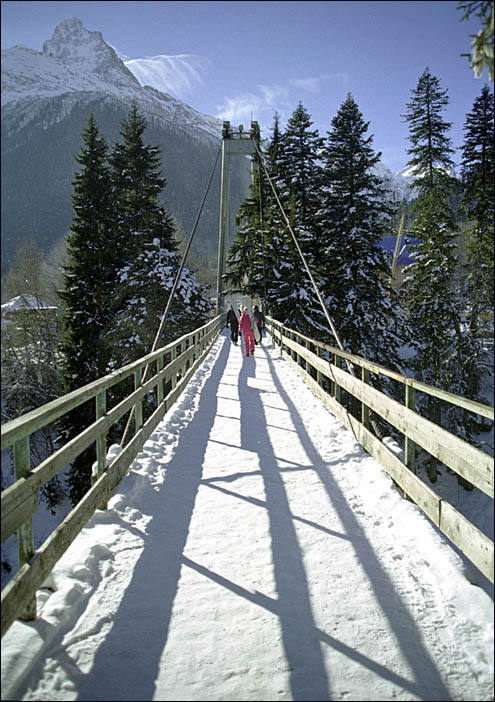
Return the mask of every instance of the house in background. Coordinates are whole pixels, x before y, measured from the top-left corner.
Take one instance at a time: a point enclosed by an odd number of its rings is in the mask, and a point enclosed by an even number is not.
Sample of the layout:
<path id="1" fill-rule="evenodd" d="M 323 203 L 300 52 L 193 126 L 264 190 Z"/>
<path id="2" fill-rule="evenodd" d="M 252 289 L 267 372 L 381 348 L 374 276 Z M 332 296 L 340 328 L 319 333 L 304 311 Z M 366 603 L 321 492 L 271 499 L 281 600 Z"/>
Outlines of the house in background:
<path id="1" fill-rule="evenodd" d="M 9 329 L 10 327 L 27 329 L 32 328 L 42 329 L 45 336 L 58 335 L 60 329 L 59 310 L 57 306 L 50 305 L 40 300 L 35 296 L 30 294 L 23 294 L 13 298 L 5 303 L 1 305 L 1 325 L 2 331 Z"/>

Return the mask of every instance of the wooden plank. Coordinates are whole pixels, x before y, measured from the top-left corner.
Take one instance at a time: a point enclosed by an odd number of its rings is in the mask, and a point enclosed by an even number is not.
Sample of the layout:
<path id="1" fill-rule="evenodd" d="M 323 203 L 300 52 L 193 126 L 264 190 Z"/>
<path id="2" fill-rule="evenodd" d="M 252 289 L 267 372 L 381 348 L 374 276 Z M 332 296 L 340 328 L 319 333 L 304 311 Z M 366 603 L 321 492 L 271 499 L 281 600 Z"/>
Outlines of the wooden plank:
<path id="1" fill-rule="evenodd" d="M 135 400 L 135 393 L 133 393 L 109 412 L 45 460 L 24 479 L 16 482 L 1 493 L 1 507 L 2 513 L 7 515 L 55 475 L 84 450 L 94 443 L 100 434 L 107 431 L 110 427 L 114 423 L 131 408 Z M 138 390 L 138 394 L 144 395 L 149 387 L 153 386 L 156 381 L 156 376 Z"/>
<path id="2" fill-rule="evenodd" d="M 437 525 L 439 524 L 439 506 L 440 498 L 433 490 L 407 469 L 397 456 L 386 447 L 373 433 L 368 430 L 340 404 L 320 387 L 314 379 L 301 369 L 301 375 L 310 388 L 345 427 L 350 430 L 356 439 L 370 455 L 374 457 L 392 479 L 400 486 Z M 292 366 L 298 371 L 298 366 Z"/>
<path id="3" fill-rule="evenodd" d="M 494 463 L 492 458 L 475 447 L 385 395 L 374 388 L 362 384 L 360 380 L 354 378 L 336 368 L 334 372 L 343 387 L 359 399 L 366 402 L 370 408 L 446 465 L 490 496 L 494 497 Z"/>
<path id="4" fill-rule="evenodd" d="M 37 501 L 37 494 L 35 493 L 30 495 L 23 501 L 18 504 L 13 510 L 6 514 L 2 509 L 1 520 L 1 539 L 2 543 L 11 535 L 18 530 L 21 525 L 31 518 L 36 511 L 38 506 Z"/>
<path id="5" fill-rule="evenodd" d="M 195 351 L 191 348 L 180 357 L 174 361 L 111 410 L 67 444 L 49 457 L 30 473 L 26 479 L 18 481 L 1 493 L 1 505 L 2 515 L 7 516 L 19 505 L 26 500 L 84 450 L 97 440 L 98 436 L 105 432 L 132 407 L 138 397 L 143 397 L 161 380 L 167 381 L 171 378 L 180 364 Z M 218 325 L 209 330 L 205 338 L 210 342 L 202 357 L 206 354 L 219 332 Z M 2 541 L 10 535 L 6 529 L 5 536 L 2 532 Z"/>
<path id="6" fill-rule="evenodd" d="M 447 501 L 442 501 L 441 508 L 440 528 L 446 535 L 473 563 L 493 584 L 494 581 L 494 545 L 492 541 L 453 507 Z"/>
<path id="7" fill-rule="evenodd" d="M 475 447 L 385 395 L 342 370 L 327 362 L 322 363 L 322 359 L 299 345 L 299 353 L 307 358 L 313 366 L 369 407 L 383 418 L 450 468 L 493 498 L 494 492 L 494 464 L 492 458 Z M 288 345 L 292 346 L 295 342 L 289 341 Z"/>
<path id="8" fill-rule="evenodd" d="M 118 455 L 104 473 L 95 483 L 76 506 L 48 538 L 29 562 L 23 566 L 2 591 L 2 608 L 1 631 L 2 636 L 21 613 L 36 591 L 42 584 L 57 562 L 69 547 L 101 503 L 106 502 L 113 491 L 127 471 L 146 441 L 164 416 L 167 402 L 163 402 L 143 425 L 141 429 Z M 212 330 L 210 344 L 192 366 L 175 392 L 179 395 L 187 385 L 187 381 L 203 361 L 219 332 L 219 327 Z"/>
<path id="9" fill-rule="evenodd" d="M 408 470 L 396 456 L 355 418 L 351 415 L 329 395 L 302 369 L 286 355 L 287 359 L 308 385 L 338 419 L 352 432 L 356 439 L 377 461 L 390 476 L 432 521 L 473 563 L 493 584 L 494 580 L 494 543 L 448 503 L 440 498 L 431 488 L 420 480 L 415 474 Z"/>
<path id="10" fill-rule="evenodd" d="M 322 349 L 326 350 L 331 354 L 335 354 L 353 363 L 374 373 L 384 375 L 404 384 L 409 383 L 414 389 L 443 400 L 449 403 L 463 408 L 469 411 L 492 420 L 494 419 L 494 408 L 490 406 L 462 397 L 441 389 L 426 384 L 422 382 L 402 375 L 379 364 L 343 351 L 333 346 L 314 340 L 309 340 L 315 345 Z M 280 334 L 284 328 L 288 332 L 293 331 L 279 323 Z M 271 318 L 267 317 L 267 324 L 275 322 Z M 299 334 L 301 338 L 307 339 L 309 338 Z"/>
<path id="11" fill-rule="evenodd" d="M 2 619 L 1 630 L 2 636 L 20 614 L 27 603 L 77 536 L 101 503 L 106 501 L 116 487 L 149 436 L 164 415 L 164 405 L 158 408 L 124 449 L 57 528 L 53 531 L 28 564 L 20 570 L 2 591 Z"/>
<path id="12" fill-rule="evenodd" d="M 2 425 L 1 432 L 1 446 L 2 450 L 13 444 L 17 440 L 27 435 L 32 434 L 74 408 L 95 397 L 97 393 L 108 389 L 128 377 L 139 367 L 143 368 L 162 356 L 168 353 L 178 345 L 193 336 L 195 332 L 190 332 L 179 339 L 101 378 L 50 402 L 45 405 Z M 219 316 L 198 329 L 214 329 L 219 326 Z"/>

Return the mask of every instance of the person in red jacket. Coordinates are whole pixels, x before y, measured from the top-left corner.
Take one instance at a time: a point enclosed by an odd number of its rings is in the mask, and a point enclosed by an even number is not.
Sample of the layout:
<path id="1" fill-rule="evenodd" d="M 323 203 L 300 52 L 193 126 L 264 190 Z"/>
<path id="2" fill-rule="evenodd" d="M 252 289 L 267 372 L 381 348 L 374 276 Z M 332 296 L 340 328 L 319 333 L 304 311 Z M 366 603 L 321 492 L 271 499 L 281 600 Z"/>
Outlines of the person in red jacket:
<path id="1" fill-rule="evenodd" d="M 239 324 L 239 328 L 243 335 L 245 348 L 245 352 L 246 356 L 254 355 L 255 345 L 254 331 L 252 327 L 250 318 L 248 312 L 247 307 L 244 307 L 243 311 L 241 315 Z"/>

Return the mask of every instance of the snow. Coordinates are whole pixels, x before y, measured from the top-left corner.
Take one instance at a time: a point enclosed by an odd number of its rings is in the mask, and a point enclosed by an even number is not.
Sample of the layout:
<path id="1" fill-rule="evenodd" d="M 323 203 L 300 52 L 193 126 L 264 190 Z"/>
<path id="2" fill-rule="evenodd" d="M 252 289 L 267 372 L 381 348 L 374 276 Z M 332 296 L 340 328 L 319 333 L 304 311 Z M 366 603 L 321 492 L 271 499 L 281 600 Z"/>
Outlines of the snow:
<path id="1" fill-rule="evenodd" d="M 32 309 L 43 309 L 56 310 L 57 307 L 49 305 L 39 300 L 35 296 L 28 294 L 23 294 L 15 297 L 1 305 L 2 314 L 19 310 Z"/>
<path id="2" fill-rule="evenodd" d="M 2 65 L 1 101 L 3 116 L 10 119 L 7 131 L 15 131 L 38 119 L 45 106 L 46 99 L 59 96 L 63 107 L 58 114 L 50 116 L 50 120 L 59 120 L 73 109 L 76 104 L 90 102 L 95 96 L 117 100 L 129 104 L 135 99 L 142 110 L 152 118 L 161 122 L 178 123 L 196 137 L 200 134 L 203 139 L 216 142 L 220 139 L 222 122 L 217 118 L 202 114 L 176 98 L 148 86 L 142 86 L 138 79 L 117 55 L 112 47 L 105 42 L 100 32 L 89 32 L 77 18 L 68 18 L 55 27 L 52 39 L 45 41 L 41 52 L 18 45 L 1 51 Z"/>
<path id="3" fill-rule="evenodd" d="M 108 510 L 97 512 L 61 559 L 39 594 L 39 618 L 33 623 L 15 622 L 2 640 L 2 700 L 493 700 L 493 600 L 484 590 L 469 583 L 461 559 L 415 505 L 403 499 L 376 462 L 332 416 L 266 339 L 253 357 L 245 358 L 224 331 L 180 398 L 159 425 L 110 500 Z"/>

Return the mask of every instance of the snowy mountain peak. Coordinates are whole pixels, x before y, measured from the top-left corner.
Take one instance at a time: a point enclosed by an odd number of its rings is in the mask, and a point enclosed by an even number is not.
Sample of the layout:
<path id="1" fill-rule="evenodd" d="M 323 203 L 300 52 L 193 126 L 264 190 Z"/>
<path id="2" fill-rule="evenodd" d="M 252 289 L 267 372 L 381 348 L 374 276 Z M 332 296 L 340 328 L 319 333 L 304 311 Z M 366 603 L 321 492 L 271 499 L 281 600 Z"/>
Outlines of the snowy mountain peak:
<path id="1" fill-rule="evenodd" d="M 3 107 L 15 108 L 18 104 L 23 110 L 23 116 L 13 115 L 9 129 L 15 130 L 20 122 L 24 125 L 36 118 L 37 110 L 43 108 L 43 101 L 62 95 L 67 103 L 67 109 L 79 99 L 85 100 L 90 94 L 110 96 L 126 104 L 135 99 L 145 114 L 154 118 L 177 123 L 196 135 L 200 132 L 208 138 L 218 140 L 221 132 L 221 120 L 200 113 L 172 96 L 141 84 L 134 74 L 130 71 L 111 46 L 106 43 L 100 31 L 88 31 L 78 18 L 73 17 L 63 21 L 55 28 L 52 38 L 44 41 L 42 53 L 19 45 L 2 51 L 2 82 L 1 99 Z M 4 108 L 2 116 L 6 118 L 12 113 Z"/>
<path id="2" fill-rule="evenodd" d="M 386 165 L 379 161 L 374 168 L 375 173 L 380 177 L 389 191 L 395 194 L 396 199 L 400 200 L 405 199 L 409 199 L 414 196 L 414 192 L 411 187 L 413 178 L 409 172 L 410 167 L 406 167 L 397 172 L 393 173 Z"/>
<path id="3" fill-rule="evenodd" d="M 125 84 L 136 87 L 141 84 L 118 57 L 114 49 L 105 42 L 101 32 L 87 30 L 79 19 L 74 17 L 63 21 L 55 28 L 52 38 L 43 43 L 43 55 L 48 57 L 55 58 L 67 68 L 80 72 L 93 73 L 106 80 L 120 85 Z"/>
<path id="4" fill-rule="evenodd" d="M 78 18 L 70 18 L 62 22 L 55 28 L 52 38 L 44 42 L 42 53 L 19 45 L 2 51 L 2 104 L 30 97 L 50 97 L 70 92 L 87 91 L 129 92 L 141 88 L 140 83 L 119 58 L 113 48 L 104 41 L 101 32 L 89 32 Z"/>
<path id="5" fill-rule="evenodd" d="M 116 53 L 103 39 L 101 32 L 91 32 L 85 28 L 80 20 L 74 17 L 63 21 L 55 28 L 52 38 L 44 42 L 42 54 L 53 57 L 64 61 L 89 62 L 94 64 L 111 61 L 117 59 Z"/>

